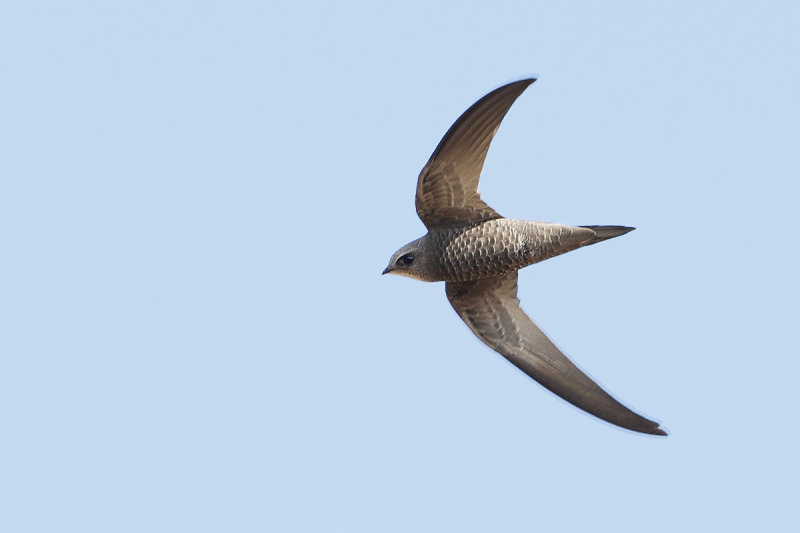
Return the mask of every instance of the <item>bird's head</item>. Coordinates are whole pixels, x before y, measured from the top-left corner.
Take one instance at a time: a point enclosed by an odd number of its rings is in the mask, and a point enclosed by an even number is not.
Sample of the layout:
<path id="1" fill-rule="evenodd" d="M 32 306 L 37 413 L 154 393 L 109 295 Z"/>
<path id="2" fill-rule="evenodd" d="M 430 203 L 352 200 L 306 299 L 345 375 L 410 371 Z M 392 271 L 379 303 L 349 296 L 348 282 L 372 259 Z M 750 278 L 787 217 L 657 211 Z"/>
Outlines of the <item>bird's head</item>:
<path id="1" fill-rule="evenodd" d="M 402 247 L 393 254 L 383 274 L 393 274 L 400 275 L 423 281 L 440 281 L 438 262 L 433 254 L 429 253 L 425 236 L 412 242 Z"/>

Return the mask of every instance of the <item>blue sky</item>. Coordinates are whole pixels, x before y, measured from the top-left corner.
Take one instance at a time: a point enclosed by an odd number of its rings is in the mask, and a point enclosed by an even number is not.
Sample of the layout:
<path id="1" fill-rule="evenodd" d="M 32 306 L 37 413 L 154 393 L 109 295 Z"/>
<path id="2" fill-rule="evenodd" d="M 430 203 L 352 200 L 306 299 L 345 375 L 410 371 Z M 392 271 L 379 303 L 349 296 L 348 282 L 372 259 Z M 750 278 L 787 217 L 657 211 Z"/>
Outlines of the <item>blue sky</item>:
<path id="1" fill-rule="evenodd" d="M 649 2 L 314 3 L 176 2 L 28 2 L 0 7 L 0 144 L 0 529 L 7 531 L 628 531 L 787 530 L 800 492 L 796 247 L 800 57 L 800 10 L 795 3 Z M 634 233 L 529 267 L 519 275 L 523 307 L 568 355 L 620 399 L 670 430 L 666 440 L 641 436 L 604 424 L 552 396 L 475 339 L 446 302 L 444 286 L 379 275 L 394 250 L 425 233 L 412 201 L 417 175 L 446 129 L 473 101 L 506 81 L 536 73 L 541 77 L 516 102 L 491 146 L 480 187 L 483 199 L 507 217 L 579 224 L 636 225 Z"/>

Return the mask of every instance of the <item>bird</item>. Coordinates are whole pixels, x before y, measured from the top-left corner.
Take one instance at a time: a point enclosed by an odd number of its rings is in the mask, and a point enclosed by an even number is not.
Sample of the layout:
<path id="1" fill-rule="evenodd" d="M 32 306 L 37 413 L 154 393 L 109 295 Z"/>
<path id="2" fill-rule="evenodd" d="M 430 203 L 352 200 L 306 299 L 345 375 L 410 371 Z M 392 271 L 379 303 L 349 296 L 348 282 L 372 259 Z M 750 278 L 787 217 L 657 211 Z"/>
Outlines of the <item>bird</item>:
<path id="1" fill-rule="evenodd" d="M 667 436 L 659 423 L 641 416 L 615 399 L 572 362 L 522 310 L 517 293 L 519 269 L 573 250 L 626 234 L 636 228 L 610 225 L 578 226 L 504 218 L 481 199 L 478 189 L 480 175 L 491 141 L 512 104 L 538 78 L 528 77 L 502 86 L 487 94 L 466 110 L 446 132 L 418 177 L 415 200 L 417 214 L 427 228 L 427 234 L 403 246 L 393 254 L 383 274 L 394 274 L 428 282 L 444 281 L 446 296 L 455 311 L 478 338 L 534 380 L 571 404 L 611 424 L 639 433 Z"/>

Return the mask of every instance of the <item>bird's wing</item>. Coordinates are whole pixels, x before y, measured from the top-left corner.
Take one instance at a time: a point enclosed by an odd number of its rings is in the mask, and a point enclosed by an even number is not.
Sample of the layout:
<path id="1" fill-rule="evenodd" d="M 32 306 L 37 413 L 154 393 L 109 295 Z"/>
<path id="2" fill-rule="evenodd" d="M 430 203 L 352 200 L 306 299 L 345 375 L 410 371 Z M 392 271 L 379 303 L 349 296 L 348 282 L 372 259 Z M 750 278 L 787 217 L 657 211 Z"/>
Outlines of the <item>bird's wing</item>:
<path id="1" fill-rule="evenodd" d="M 416 195 L 416 208 L 419 216 L 428 229 L 450 225 L 477 222 L 499 218 L 499 214 L 482 201 L 477 191 L 479 179 L 486 155 L 493 137 L 504 117 L 515 100 L 537 78 L 530 78 L 508 84 L 493 91 L 482 98 L 461 115 L 444 136 L 421 172 L 418 181 Z"/>
<path id="2" fill-rule="evenodd" d="M 477 337 L 546 388 L 574 405 L 603 420 L 634 431 L 657 435 L 666 435 L 657 422 L 646 419 L 627 408 L 612 397 L 568 359 L 548 338 L 521 309 L 517 295 L 517 272 L 506 275 L 465 282 L 446 282 L 446 291 L 448 299 L 456 311 Z"/>

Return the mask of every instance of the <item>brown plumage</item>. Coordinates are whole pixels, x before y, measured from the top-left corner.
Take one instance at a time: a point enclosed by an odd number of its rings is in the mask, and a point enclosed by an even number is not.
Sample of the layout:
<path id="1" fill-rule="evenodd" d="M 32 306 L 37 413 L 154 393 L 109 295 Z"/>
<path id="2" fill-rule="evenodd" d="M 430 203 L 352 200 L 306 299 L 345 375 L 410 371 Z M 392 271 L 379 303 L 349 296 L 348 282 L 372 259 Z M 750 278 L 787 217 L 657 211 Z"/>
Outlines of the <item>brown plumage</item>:
<path id="1" fill-rule="evenodd" d="M 640 416 L 617 401 L 573 364 L 547 337 L 520 308 L 517 296 L 517 271 L 526 266 L 582 247 L 625 234 L 635 228 L 620 226 L 578 226 L 505 219 L 483 201 L 477 191 L 480 174 L 491 141 L 502 120 L 515 100 L 535 79 L 531 78 L 508 84 L 486 95 L 466 111 L 446 133 L 419 176 L 416 195 L 416 211 L 428 230 L 426 235 L 404 246 L 394 254 L 384 272 L 402 275 L 425 281 L 445 281 L 447 297 L 453 307 L 477 337 L 545 387 L 580 408 L 604 420 L 631 430 L 656 435 L 666 435 L 658 423 Z"/>

